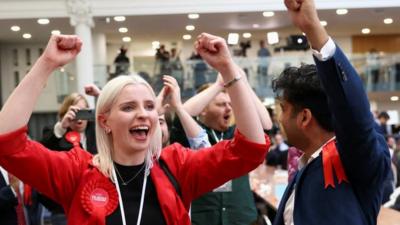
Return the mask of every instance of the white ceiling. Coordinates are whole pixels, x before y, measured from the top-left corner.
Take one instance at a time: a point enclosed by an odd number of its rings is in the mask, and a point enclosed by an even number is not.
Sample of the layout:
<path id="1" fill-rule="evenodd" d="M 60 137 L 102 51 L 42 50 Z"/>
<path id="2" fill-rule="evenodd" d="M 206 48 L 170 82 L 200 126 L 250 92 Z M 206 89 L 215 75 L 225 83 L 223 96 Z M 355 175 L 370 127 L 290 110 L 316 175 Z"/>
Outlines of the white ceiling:
<path id="1" fill-rule="evenodd" d="M 254 38 L 260 37 L 264 37 L 266 32 L 271 31 L 279 31 L 283 36 L 293 33 L 299 33 L 296 29 L 292 27 L 287 13 L 283 11 L 275 12 L 275 16 L 268 18 L 262 16 L 262 12 L 222 13 L 216 13 L 200 14 L 199 20 L 189 20 L 186 14 L 155 15 L 128 16 L 125 22 L 116 22 L 111 19 L 111 23 L 106 23 L 106 17 L 94 17 L 95 25 L 92 32 L 106 33 L 108 43 L 121 43 L 122 36 L 130 36 L 133 41 L 151 41 L 156 39 L 162 41 L 174 41 L 181 40 L 183 34 L 191 33 L 193 37 L 197 35 L 201 32 L 207 32 L 225 36 L 228 32 L 251 32 Z M 344 36 L 357 35 L 361 34 L 361 29 L 367 27 L 371 29 L 371 34 L 400 33 L 400 7 L 384 8 L 350 9 L 348 14 L 343 16 L 336 15 L 335 10 L 320 10 L 319 13 L 321 20 L 326 20 L 328 24 L 327 28 L 331 35 L 336 36 Z M 6 19 L 0 20 L 0 43 L 42 43 L 47 41 L 51 30 L 56 29 L 61 30 L 62 33 L 73 33 L 74 29 L 69 25 L 69 18 L 50 18 L 50 24 L 46 25 L 40 25 L 36 23 L 37 18 L 33 19 Z M 185 31 L 185 25 L 192 24 L 196 26 L 196 30 L 191 32 Z M 122 26 L 127 27 L 130 31 L 126 34 L 120 34 L 117 29 Z M 382 19 L 390 17 L 395 21 L 390 25 L 385 25 Z M 17 25 L 21 27 L 21 31 L 15 33 L 9 29 L 13 25 Z M 22 38 L 22 34 L 27 32 L 32 34 L 32 39 L 26 40 Z M 252 27 L 254 23 L 261 25 L 256 29 Z"/>

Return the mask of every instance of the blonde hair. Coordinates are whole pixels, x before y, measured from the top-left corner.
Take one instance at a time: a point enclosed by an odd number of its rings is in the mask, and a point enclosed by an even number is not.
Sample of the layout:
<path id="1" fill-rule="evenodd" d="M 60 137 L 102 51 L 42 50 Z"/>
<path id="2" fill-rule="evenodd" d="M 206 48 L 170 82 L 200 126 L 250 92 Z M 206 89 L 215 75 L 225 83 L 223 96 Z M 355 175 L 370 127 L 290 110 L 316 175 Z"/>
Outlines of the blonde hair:
<path id="1" fill-rule="evenodd" d="M 71 94 L 65 97 L 62 103 L 58 112 L 58 116 L 59 120 L 62 120 L 64 116 L 68 111 L 70 107 L 70 106 L 75 105 L 81 100 L 84 100 L 87 107 L 89 106 L 89 105 L 86 99 L 82 94 L 76 93 L 71 93 Z"/>
<path id="2" fill-rule="evenodd" d="M 113 141 L 111 135 L 106 133 L 105 129 L 99 124 L 99 115 L 103 115 L 109 113 L 119 95 L 124 87 L 128 85 L 145 85 L 150 91 L 155 98 L 156 96 L 152 88 L 144 79 L 137 75 L 121 75 L 109 81 L 104 87 L 98 99 L 96 109 L 96 141 L 98 154 L 94 156 L 93 163 L 105 176 L 110 178 L 114 181 L 112 174 L 114 169 L 112 156 L 113 150 Z M 158 160 L 162 147 L 161 129 L 157 119 L 155 131 L 150 140 L 149 148 L 147 151 L 145 161 L 147 174 L 153 165 L 153 160 Z"/>

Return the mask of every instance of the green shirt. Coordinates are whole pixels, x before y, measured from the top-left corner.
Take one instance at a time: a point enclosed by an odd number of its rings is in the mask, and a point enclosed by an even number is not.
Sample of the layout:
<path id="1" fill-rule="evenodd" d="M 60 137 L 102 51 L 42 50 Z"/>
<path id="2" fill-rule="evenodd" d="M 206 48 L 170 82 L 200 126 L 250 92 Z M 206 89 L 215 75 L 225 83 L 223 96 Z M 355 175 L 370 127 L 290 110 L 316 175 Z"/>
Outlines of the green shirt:
<path id="1" fill-rule="evenodd" d="M 257 219 L 257 213 L 252 192 L 250 187 L 248 174 L 232 180 L 232 184 L 231 191 L 225 192 L 211 192 L 207 193 L 193 201 L 191 208 L 191 219 L 193 225 L 249 225 Z M 223 139 L 229 139 L 233 138 L 235 126 L 231 126 L 227 131 L 223 132 L 214 131 L 200 124 L 207 132 L 209 140 L 212 145 Z M 189 145 L 182 127 L 178 119 L 176 119 L 171 130 L 171 143 L 177 142 L 189 148 Z"/>

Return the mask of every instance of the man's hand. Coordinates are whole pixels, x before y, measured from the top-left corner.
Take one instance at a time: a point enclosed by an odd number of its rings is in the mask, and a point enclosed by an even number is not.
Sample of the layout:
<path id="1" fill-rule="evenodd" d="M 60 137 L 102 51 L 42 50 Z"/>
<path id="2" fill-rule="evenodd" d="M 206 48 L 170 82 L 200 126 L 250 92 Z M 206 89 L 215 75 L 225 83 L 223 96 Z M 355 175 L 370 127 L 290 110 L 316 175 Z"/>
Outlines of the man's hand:
<path id="1" fill-rule="evenodd" d="M 301 31 L 305 33 L 311 45 L 314 49 L 319 51 L 324 45 L 328 40 L 329 37 L 327 33 L 320 23 L 317 12 L 315 7 L 314 0 L 283 0 L 286 6 L 291 17 L 293 24 L 298 27 Z"/>
<path id="2" fill-rule="evenodd" d="M 169 108 L 169 104 L 165 104 L 168 93 L 168 89 L 167 91 L 166 87 L 163 87 L 156 98 L 156 106 L 158 114 L 159 115 L 163 115 L 168 109 Z"/>
<path id="3" fill-rule="evenodd" d="M 224 76 L 225 72 L 230 70 L 234 64 L 232 59 L 226 42 L 224 38 L 205 33 L 203 33 L 198 36 L 195 44 L 195 48 L 202 58 L 210 65 L 218 71 Z"/>
<path id="4" fill-rule="evenodd" d="M 82 46 L 82 41 L 75 35 L 52 35 L 43 54 L 41 58 L 46 64 L 51 66 L 54 69 L 63 66 L 73 60 L 80 51 Z"/>
<path id="5" fill-rule="evenodd" d="M 89 84 L 84 86 L 85 93 L 90 96 L 97 97 L 99 96 L 101 91 L 100 90 L 95 84 Z"/>
<path id="6" fill-rule="evenodd" d="M 180 88 L 175 78 L 171 76 L 165 75 L 163 77 L 164 85 L 168 93 L 167 103 L 175 110 L 180 107 L 184 107 L 182 105 L 180 92 Z"/>

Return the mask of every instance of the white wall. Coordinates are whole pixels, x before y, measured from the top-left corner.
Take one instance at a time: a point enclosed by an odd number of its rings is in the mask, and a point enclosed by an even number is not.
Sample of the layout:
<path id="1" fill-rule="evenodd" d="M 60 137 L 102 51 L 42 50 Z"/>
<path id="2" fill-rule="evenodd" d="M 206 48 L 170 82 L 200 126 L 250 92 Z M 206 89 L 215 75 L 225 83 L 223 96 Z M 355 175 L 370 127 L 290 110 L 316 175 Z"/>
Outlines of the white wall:
<path id="1" fill-rule="evenodd" d="M 19 79 L 20 82 L 33 65 L 39 56 L 40 50 L 45 48 L 44 44 L 17 45 L 7 44 L 0 47 L 1 75 L 2 85 L 1 89 L 2 93 L 2 101 L 3 104 L 16 86 Z M 57 95 L 66 94 L 76 90 L 76 85 L 74 77 L 74 64 L 65 67 L 63 72 L 57 71 L 49 78 L 48 82 L 41 95 L 35 108 L 35 112 L 46 112 L 58 110 L 59 104 L 57 101 Z M 29 61 L 26 53 L 27 49 L 30 51 Z M 14 52 L 16 49 L 17 55 L 14 59 Z M 26 62 L 30 61 L 30 65 Z M 14 65 L 17 61 L 18 65 Z M 19 72 L 19 75 L 15 74 Z"/>

